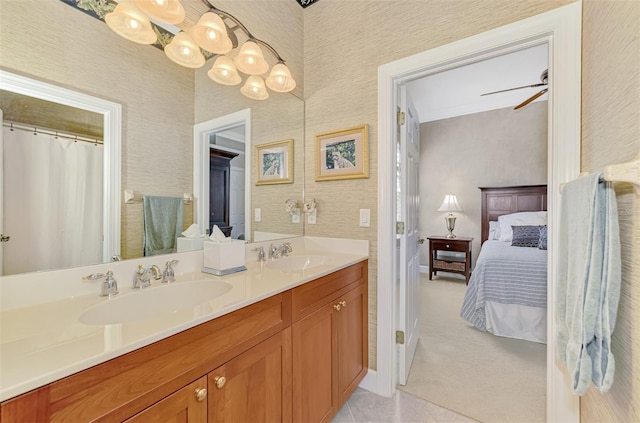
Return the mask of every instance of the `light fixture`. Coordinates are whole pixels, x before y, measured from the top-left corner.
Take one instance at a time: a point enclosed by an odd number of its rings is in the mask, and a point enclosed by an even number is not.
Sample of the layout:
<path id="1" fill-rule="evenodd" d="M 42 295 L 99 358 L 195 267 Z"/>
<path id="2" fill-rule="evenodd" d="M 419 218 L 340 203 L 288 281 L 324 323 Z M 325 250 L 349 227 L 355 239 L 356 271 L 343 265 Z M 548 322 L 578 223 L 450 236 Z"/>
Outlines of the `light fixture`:
<path id="1" fill-rule="evenodd" d="M 275 65 L 272 69 L 270 75 L 266 79 L 266 83 L 268 87 L 272 90 L 276 92 L 290 92 L 295 88 L 296 84 L 295 80 L 292 77 L 289 69 L 285 64 L 280 62 Z"/>
<path id="2" fill-rule="evenodd" d="M 447 194 L 444 199 L 441 205 L 436 211 L 443 212 L 449 212 L 445 219 L 447 226 L 448 233 L 445 237 L 451 239 L 456 237 L 453 233 L 455 226 L 456 217 L 454 216 L 452 212 L 461 212 L 462 210 L 458 203 L 457 198 L 455 194 Z"/>
<path id="3" fill-rule="evenodd" d="M 259 100 L 266 100 L 269 96 L 265 86 L 264 81 L 261 76 L 255 75 L 251 75 L 247 80 L 244 85 L 241 89 L 241 93 L 247 97 L 252 99 Z"/>
<path id="4" fill-rule="evenodd" d="M 112 30 L 123 37 L 140 44 L 156 44 L 158 48 L 163 48 L 167 56 L 177 64 L 190 68 L 199 68 L 205 64 L 205 56 L 202 50 L 218 56 L 207 74 L 213 81 L 225 85 L 238 85 L 243 81 L 239 71 L 249 76 L 241 89 L 242 94 L 252 99 L 263 100 L 269 97 L 267 86 L 274 92 L 289 92 L 295 89 L 296 82 L 284 60 L 271 45 L 257 38 L 236 18 L 230 14 L 214 7 L 210 0 L 202 0 L 209 8 L 192 28 L 181 31 L 175 36 L 162 27 L 151 23 L 149 19 L 174 25 L 184 20 L 185 10 L 179 0 L 121 0 L 113 11 L 105 16 L 105 20 Z M 242 32 L 247 39 L 233 60 L 226 54 L 239 44 L 236 31 Z M 268 49 L 277 60 L 265 82 L 262 76 L 268 72 L 270 66 L 263 54 L 263 48 Z M 226 20 L 231 21 L 234 25 L 228 26 Z M 165 40 L 172 40 L 167 45 Z"/>
<path id="5" fill-rule="evenodd" d="M 238 85 L 242 80 L 233 63 L 232 59 L 224 55 L 222 55 L 217 58 L 212 67 L 207 74 L 213 81 L 225 85 Z"/>
<path id="6" fill-rule="evenodd" d="M 183 21 L 185 17 L 185 11 L 179 0 L 134 0 L 139 9 L 147 15 L 150 19 L 169 24 L 177 24 Z"/>
<path id="7" fill-rule="evenodd" d="M 105 15 L 105 21 L 109 28 L 124 38 L 140 44 L 151 44 L 157 41 L 157 35 L 153 30 L 148 18 L 136 5 L 132 0 L 123 0 L 115 7 L 114 11 Z"/>
<path id="8" fill-rule="evenodd" d="M 249 75 L 261 75 L 267 72 L 269 68 L 269 66 L 265 59 L 261 49 L 255 42 L 249 40 L 244 43 L 234 61 L 235 64 L 239 71 Z"/>
<path id="9" fill-rule="evenodd" d="M 219 15 L 211 12 L 207 12 L 201 17 L 196 25 L 189 30 L 190 35 L 197 44 L 205 50 L 218 54 L 225 54 L 232 50 L 233 46 L 232 42 L 228 35 L 225 25 Z"/>
<path id="10" fill-rule="evenodd" d="M 205 62 L 205 59 L 198 46 L 189 35 L 189 34 L 181 30 L 164 49 L 165 53 L 171 60 L 180 65 L 191 68 L 199 68 L 203 66 Z"/>

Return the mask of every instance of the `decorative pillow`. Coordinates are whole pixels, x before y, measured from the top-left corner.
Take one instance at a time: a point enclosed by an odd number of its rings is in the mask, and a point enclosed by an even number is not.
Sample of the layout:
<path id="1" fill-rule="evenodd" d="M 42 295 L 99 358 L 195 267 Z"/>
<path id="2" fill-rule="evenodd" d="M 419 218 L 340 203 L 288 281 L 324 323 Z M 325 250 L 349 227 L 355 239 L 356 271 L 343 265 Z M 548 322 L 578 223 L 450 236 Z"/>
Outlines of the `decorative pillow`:
<path id="1" fill-rule="evenodd" d="M 511 242 L 512 240 L 512 231 L 511 226 L 514 225 L 518 226 L 539 225 L 547 225 L 547 211 L 540 211 L 538 212 L 521 212 L 500 216 L 498 219 L 500 230 L 500 241 Z"/>
<path id="2" fill-rule="evenodd" d="M 547 226 L 545 225 L 540 228 L 540 235 L 538 244 L 538 248 L 542 250 L 547 250 Z"/>
<path id="3" fill-rule="evenodd" d="M 537 248 L 539 244 L 540 236 L 540 232 L 542 225 L 528 225 L 524 226 L 512 226 L 512 230 L 513 236 L 511 245 L 519 247 L 530 247 Z"/>
<path id="4" fill-rule="evenodd" d="M 499 230 L 499 226 L 497 221 L 489 221 L 489 231 L 488 240 L 499 240 L 500 233 Z"/>

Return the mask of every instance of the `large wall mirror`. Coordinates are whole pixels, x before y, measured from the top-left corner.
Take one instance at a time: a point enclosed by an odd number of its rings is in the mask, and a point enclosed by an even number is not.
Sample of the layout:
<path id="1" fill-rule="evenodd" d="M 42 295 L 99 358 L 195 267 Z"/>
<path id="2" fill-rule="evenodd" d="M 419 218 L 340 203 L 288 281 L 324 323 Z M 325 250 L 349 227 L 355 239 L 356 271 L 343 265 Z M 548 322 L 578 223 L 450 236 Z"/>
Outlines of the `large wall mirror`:
<path id="1" fill-rule="evenodd" d="M 199 124 L 250 109 L 249 127 L 244 129 L 247 136 L 245 166 L 233 165 L 235 172 L 243 170 L 245 178 L 244 202 L 235 204 L 235 219 L 244 214 L 244 222 L 234 221 L 235 235 L 250 241 L 268 234 L 304 235 L 303 223 L 294 223 L 285 209 L 285 200 L 292 198 L 303 202 L 304 158 L 304 102 L 295 95 L 274 93 L 267 101 L 251 100 L 243 96 L 238 87 L 220 86 L 207 78 L 209 63 L 197 70 L 183 68 L 168 60 L 162 50 L 129 42 L 118 37 L 101 21 L 85 14 L 61 1 L 24 0 L 5 4 L 0 19 L 0 47 L 3 57 L 2 70 L 53 86 L 72 95 L 87 96 L 121 108 L 121 128 L 112 127 L 111 111 L 59 102 L 66 105 L 89 111 L 103 118 L 103 150 L 117 148 L 109 140 L 121 135 L 116 152 L 104 156 L 103 162 L 102 201 L 101 208 L 116 218 L 114 234 L 103 237 L 106 243 L 97 262 L 108 261 L 116 250 L 125 260 L 143 256 L 143 216 L 141 203 L 126 204 L 123 200 L 123 190 L 132 190 L 142 194 L 180 197 L 185 193 L 194 193 L 194 201 L 184 207 L 184 229 L 199 221 L 198 212 L 200 200 L 194 180 L 195 164 L 194 144 L 195 129 Z M 257 145 L 287 139 L 294 140 L 293 183 L 279 185 L 256 185 L 253 155 Z M 221 5 L 247 20 L 253 31 L 262 35 L 260 14 L 254 6 L 238 5 L 239 9 L 233 11 L 234 3 L 222 1 Z M 263 37 L 275 44 L 291 38 L 283 29 L 287 25 L 270 25 Z M 192 22 L 203 12 L 201 0 L 182 0 Z M 292 71 L 301 69 L 301 45 L 279 47 L 284 57 L 288 48 L 294 51 Z M 286 6 L 284 15 L 276 19 L 301 19 L 301 11 Z M 57 129 L 51 122 L 21 122 L 28 126 Z M 226 133 L 219 133 L 219 139 L 236 137 L 233 127 Z M 255 208 L 261 209 L 261 221 L 254 221 Z M 44 270 L 61 267 L 52 265 L 31 270 Z M 209 134 L 210 143 L 216 144 L 216 137 Z M 12 180 L 10 175 L 5 175 L 5 185 Z M 283 12 L 271 9 L 269 15 Z M 114 167 L 114 156 L 121 161 Z M 75 129 L 67 132 L 79 135 Z"/>

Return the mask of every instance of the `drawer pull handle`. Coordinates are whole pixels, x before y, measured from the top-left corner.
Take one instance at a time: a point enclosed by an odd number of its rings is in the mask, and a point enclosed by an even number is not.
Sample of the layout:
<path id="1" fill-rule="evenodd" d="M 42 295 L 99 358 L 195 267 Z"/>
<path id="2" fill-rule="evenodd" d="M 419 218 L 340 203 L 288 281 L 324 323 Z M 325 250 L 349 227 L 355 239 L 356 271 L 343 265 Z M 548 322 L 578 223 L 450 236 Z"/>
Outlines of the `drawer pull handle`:
<path id="1" fill-rule="evenodd" d="M 343 301 L 340 302 L 340 305 L 344 308 L 346 308 L 347 304 L 347 302 L 343 300 Z"/>
<path id="2" fill-rule="evenodd" d="M 217 388 L 219 389 L 223 388 L 226 382 L 226 378 L 223 376 L 218 376 L 214 378 L 214 382 Z"/>
<path id="3" fill-rule="evenodd" d="M 450 248 L 450 245 L 448 244 L 447 243 L 446 248 Z"/>
<path id="4" fill-rule="evenodd" d="M 207 394 L 207 389 L 203 388 L 201 388 L 195 390 L 195 395 L 198 402 L 200 402 L 204 400 L 206 398 Z"/>
<path id="5" fill-rule="evenodd" d="M 334 304 L 333 307 L 336 311 L 340 311 L 342 307 L 340 304 Z"/>

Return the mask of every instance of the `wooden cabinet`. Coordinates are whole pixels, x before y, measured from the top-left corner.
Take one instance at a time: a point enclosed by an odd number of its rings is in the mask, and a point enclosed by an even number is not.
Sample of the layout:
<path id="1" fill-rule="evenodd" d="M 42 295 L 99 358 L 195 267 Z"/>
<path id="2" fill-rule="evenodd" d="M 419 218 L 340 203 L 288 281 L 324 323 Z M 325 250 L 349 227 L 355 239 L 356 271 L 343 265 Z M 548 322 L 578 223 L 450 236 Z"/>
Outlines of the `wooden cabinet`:
<path id="1" fill-rule="evenodd" d="M 209 397 L 208 402 L 209 422 L 231 423 L 244 422 L 291 422 L 291 362 L 290 327 L 237 357 L 208 374 Z"/>
<path id="2" fill-rule="evenodd" d="M 354 390 L 367 372 L 368 362 L 367 311 L 367 282 L 366 261 L 353 266 L 339 275 L 333 274 L 295 289 L 292 294 L 294 322 L 292 328 L 293 364 L 293 420 L 297 422 L 326 422 L 330 421 Z"/>
<path id="3" fill-rule="evenodd" d="M 94 421 L 137 422 L 314 422 L 329 421 L 355 389 L 367 372 L 367 262 L 364 261 L 238 310 L 4 402 L 0 406 L 0 422 L 36 421 L 41 422 Z"/>
<path id="4" fill-rule="evenodd" d="M 179 423 L 201 423 L 207 421 L 207 377 L 202 377 L 152 406 L 125 421 L 129 423 L 166 422 Z"/>

